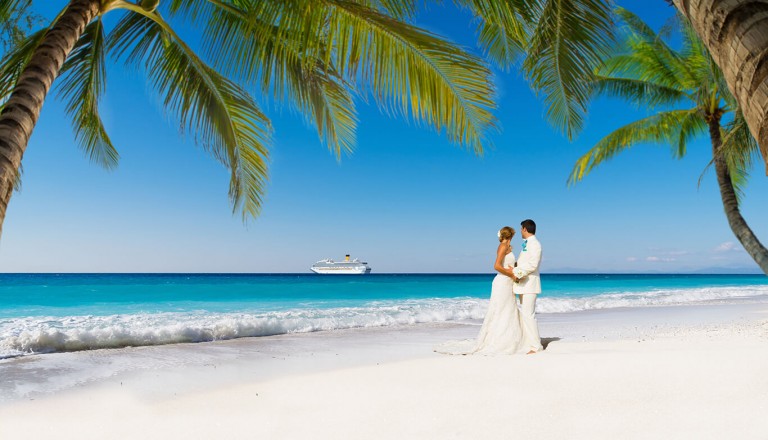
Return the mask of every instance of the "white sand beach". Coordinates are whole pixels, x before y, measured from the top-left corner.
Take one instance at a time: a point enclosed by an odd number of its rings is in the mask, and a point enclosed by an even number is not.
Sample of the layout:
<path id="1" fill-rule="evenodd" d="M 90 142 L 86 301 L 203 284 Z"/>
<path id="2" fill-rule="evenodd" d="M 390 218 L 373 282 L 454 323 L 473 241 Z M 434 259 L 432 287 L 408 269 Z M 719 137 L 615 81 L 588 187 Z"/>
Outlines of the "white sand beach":
<path id="1" fill-rule="evenodd" d="M 450 338 L 473 337 L 478 325 L 449 324 L 327 332 L 205 343 L 44 355 L 0 361 L 0 439 L 219 439 L 223 438 L 320 439 L 528 438 L 533 439 L 768 439 L 768 307 L 764 304 L 737 304 L 621 309 L 540 316 L 541 334 L 548 346 L 544 352 L 528 356 L 448 356 L 432 353 L 431 346 Z"/>

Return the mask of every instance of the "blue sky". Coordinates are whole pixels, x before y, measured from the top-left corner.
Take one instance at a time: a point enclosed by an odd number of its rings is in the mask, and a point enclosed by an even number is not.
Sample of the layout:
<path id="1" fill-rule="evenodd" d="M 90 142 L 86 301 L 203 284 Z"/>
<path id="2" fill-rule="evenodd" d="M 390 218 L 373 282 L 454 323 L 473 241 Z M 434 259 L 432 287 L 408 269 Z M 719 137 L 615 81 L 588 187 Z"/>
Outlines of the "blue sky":
<path id="1" fill-rule="evenodd" d="M 506 224 L 517 228 L 524 218 L 536 219 L 544 249 L 544 272 L 636 272 L 757 271 L 757 267 L 737 243 L 726 222 L 713 173 L 709 172 L 697 188 L 698 177 L 709 162 L 711 151 L 707 139 L 695 141 L 686 159 L 674 160 L 667 147 L 650 145 L 632 149 L 597 169 L 580 184 L 569 189 L 565 182 L 576 159 L 610 131 L 644 115 L 618 100 L 599 100 L 592 106 L 586 128 L 572 144 L 543 121 L 544 108 L 518 73 L 497 72 L 500 131 L 491 137 L 495 146 L 480 157 L 449 143 L 445 137 L 402 118 L 393 119 L 361 101 L 356 153 L 337 162 L 300 115 L 271 104 L 267 107 L 275 128 L 268 192 L 262 215 L 245 226 L 238 215 L 233 215 L 227 198 L 228 172 L 189 139 L 179 135 L 173 121 L 164 116 L 156 96 L 146 87 L 143 76 L 110 66 L 106 96 L 100 107 L 108 131 L 121 154 L 120 168 L 110 172 L 90 164 L 75 144 L 60 102 L 49 98 L 24 158 L 23 190 L 12 198 L 0 245 L 0 270 L 4 272 L 306 272 L 313 262 L 324 257 L 341 258 L 346 252 L 369 262 L 375 272 L 492 272 L 497 230 Z M 450 8 L 434 6 L 420 15 L 417 23 L 467 46 L 475 44 L 470 17 Z M 759 236 L 768 241 L 768 185 L 761 166 L 755 169 L 742 206 L 744 216 Z M 618 2 L 659 28 L 674 12 L 660 0 Z M 46 3 L 58 7 L 67 3 L 61 0 Z"/>

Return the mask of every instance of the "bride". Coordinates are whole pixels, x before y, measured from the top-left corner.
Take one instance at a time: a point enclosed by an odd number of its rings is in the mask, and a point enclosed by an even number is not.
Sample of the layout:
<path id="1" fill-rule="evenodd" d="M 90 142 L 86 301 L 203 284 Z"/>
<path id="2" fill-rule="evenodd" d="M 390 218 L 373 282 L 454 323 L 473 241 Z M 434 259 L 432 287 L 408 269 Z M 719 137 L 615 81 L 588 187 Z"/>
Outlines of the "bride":
<path id="1" fill-rule="evenodd" d="M 450 341 L 435 347 L 434 351 L 446 354 L 513 354 L 519 350 L 522 336 L 518 310 L 513 292 L 512 270 L 515 263 L 515 259 L 511 246 L 511 240 L 515 233 L 513 228 L 505 226 L 498 232 L 499 244 L 494 268 L 498 273 L 493 280 L 490 299 L 488 309 L 479 334 L 475 340 Z"/>

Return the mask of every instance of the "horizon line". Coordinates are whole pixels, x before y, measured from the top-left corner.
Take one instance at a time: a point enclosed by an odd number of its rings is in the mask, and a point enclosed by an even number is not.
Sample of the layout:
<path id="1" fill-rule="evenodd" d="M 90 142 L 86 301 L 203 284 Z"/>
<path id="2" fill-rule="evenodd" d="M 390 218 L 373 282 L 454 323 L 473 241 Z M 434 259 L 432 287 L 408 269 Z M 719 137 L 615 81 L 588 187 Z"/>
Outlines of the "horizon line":
<path id="1" fill-rule="evenodd" d="M 0 275 L 292 275 L 302 275 L 324 277 L 328 275 L 305 272 L 4 272 L 0 271 Z M 611 272 L 542 272 L 541 275 L 767 275 L 762 272 L 736 269 L 730 271 L 722 272 L 661 272 L 657 271 L 649 272 L 623 272 L 619 271 Z M 495 272 L 375 272 L 361 275 L 363 276 L 378 275 L 495 275 Z M 347 277 L 342 274 L 334 274 L 338 276 Z M 354 277 L 355 273 L 348 275 Z"/>

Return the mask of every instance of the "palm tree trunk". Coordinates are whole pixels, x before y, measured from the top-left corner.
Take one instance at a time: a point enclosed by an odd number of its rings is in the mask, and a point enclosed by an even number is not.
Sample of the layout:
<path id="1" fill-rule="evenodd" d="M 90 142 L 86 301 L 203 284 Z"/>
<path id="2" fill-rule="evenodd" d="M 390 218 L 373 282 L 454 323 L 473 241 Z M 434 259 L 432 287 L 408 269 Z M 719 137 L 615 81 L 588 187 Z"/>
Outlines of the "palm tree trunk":
<path id="1" fill-rule="evenodd" d="M 71 0 L 68 7 L 44 38 L 32 56 L 29 63 L 21 74 L 14 90 L 0 112 L 0 234 L 23 155 L 42 108 L 43 103 L 53 82 L 58 75 L 62 65 L 87 25 L 98 13 L 100 6 L 100 0 Z"/>
<path id="2" fill-rule="evenodd" d="M 675 6 L 687 17 L 721 69 L 731 91 L 736 98 L 753 135 L 758 142 L 768 172 L 768 0 L 674 0 Z"/>
<path id="3" fill-rule="evenodd" d="M 720 116 L 710 118 L 708 123 L 713 152 L 713 159 L 723 205 L 728 222 L 734 234 L 747 252 L 758 265 L 764 273 L 768 274 L 768 251 L 757 238 L 740 213 L 738 202 L 727 163 L 720 149 L 722 142 L 720 122 Z"/>

